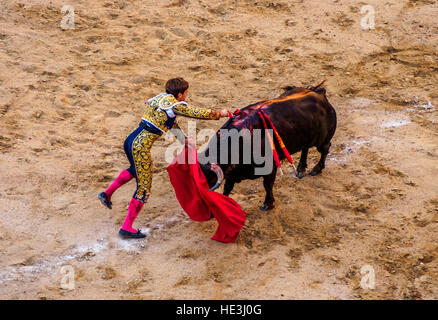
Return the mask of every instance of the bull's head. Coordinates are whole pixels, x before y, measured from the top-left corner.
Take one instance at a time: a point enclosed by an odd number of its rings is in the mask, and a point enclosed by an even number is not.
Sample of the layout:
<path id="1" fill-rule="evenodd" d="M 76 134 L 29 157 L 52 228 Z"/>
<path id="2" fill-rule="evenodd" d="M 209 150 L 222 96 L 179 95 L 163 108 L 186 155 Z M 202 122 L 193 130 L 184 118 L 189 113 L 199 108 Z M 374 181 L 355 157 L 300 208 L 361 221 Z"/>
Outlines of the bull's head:
<path id="1" fill-rule="evenodd" d="M 219 165 L 215 163 L 209 162 L 205 164 L 200 164 L 201 169 L 203 172 L 207 180 L 207 182 L 210 188 L 209 191 L 212 191 L 219 188 L 224 178 L 224 173 L 221 166 L 225 168 L 228 167 L 226 163 Z M 211 150 L 215 150 L 217 157 L 218 162 L 220 158 L 220 129 L 211 140 L 207 148 L 204 152 L 198 154 L 198 158 L 208 158 Z M 228 120 L 222 127 L 221 129 L 227 128 L 232 124 L 232 120 L 236 117 L 234 116 L 233 118 Z"/>
<path id="2" fill-rule="evenodd" d="M 201 168 L 206 178 L 211 190 L 215 190 L 220 186 L 223 179 L 229 177 L 234 169 L 238 170 L 238 164 L 244 164 L 244 153 L 243 151 L 244 139 L 247 144 L 251 142 L 251 132 L 254 125 L 260 121 L 256 111 L 258 103 L 246 107 L 241 110 L 237 110 L 233 113 L 233 117 L 229 119 L 211 139 L 205 151 L 197 155 L 200 160 L 202 158 L 207 159 L 211 156 L 217 164 L 211 162 L 213 161 L 202 162 L 206 164 L 201 164 Z M 221 150 L 227 149 L 226 155 L 221 156 Z M 248 153 L 251 158 L 251 146 Z"/>

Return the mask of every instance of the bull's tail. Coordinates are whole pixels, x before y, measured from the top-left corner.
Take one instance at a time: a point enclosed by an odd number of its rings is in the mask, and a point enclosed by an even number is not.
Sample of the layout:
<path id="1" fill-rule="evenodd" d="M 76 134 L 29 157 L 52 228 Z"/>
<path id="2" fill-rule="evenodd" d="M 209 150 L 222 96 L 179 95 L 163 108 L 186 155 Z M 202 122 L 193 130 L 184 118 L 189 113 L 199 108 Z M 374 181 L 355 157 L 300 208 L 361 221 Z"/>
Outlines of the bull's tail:
<path id="1" fill-rule="evenodd" d="M 318 93 L 324 94 L 325 96 L 326 90 L 327 89 L 320 87 L 328 80 L 326 79 L 324 80 L 316 86 L 310 87 L 307 89 Z"/>

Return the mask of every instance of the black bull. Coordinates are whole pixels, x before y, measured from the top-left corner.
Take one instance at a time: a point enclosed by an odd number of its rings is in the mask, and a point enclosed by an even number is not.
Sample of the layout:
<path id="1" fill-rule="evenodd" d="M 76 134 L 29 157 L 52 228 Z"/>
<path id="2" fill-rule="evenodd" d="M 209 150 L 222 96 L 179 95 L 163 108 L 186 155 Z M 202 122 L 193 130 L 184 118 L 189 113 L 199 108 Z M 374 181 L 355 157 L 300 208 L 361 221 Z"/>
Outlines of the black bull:
<path id="1" fill-rule="evenodd" d="M 253 148 L 258 148 L 265 155 L 265 136 L 264 126 L 258 111 L 260 104 L 264 104 L 263 111 L 272 121 L 290 154 L 301 151 L 301 157 L 296 172 L 297 178 L 302 178 L 306 170 L 308 149 L 315 146 L 321 155 L 320 160 L 310 172 L 312 176 L 319 174 L 325 166 L 325 161 L 331 144 L 330 142 L 335 132 L 337 122 L 335 110 L 326 98 L 326 90 L 317 86 L 312 88 L 284 87 L 285 92 L 276 99 L 264 101 L 244 107 L 240 113 L 236 114 L 225 123 L 220 129 L 234 130 L 248 129 L 252 136 L 253 129 L 262 129 L 260 145 L 254 147 L 254 139 L 249 140 Z M 242 162 L 243 138 L 239 143 L 239 163 L 231 163 L 231 153 L 228 149 L 228 160 L 220 159 L 219 148 L 221 137 L 219 130 L 210 142 L 206 150 L 199 154 L 199 158 L 208 157 L 214 147 L 218 155 L 218 166 L 213 166 L 209 163 L 200 165 L 212 191 L 220 185 L 222 178 L 226 178 L 223 194 L 229 195 L 235 184 L 247 179 L 254 179 L 263 177 L 263 183 L 266 193 L 265 201 L 260 210 L 271 210 L 274 206 L 273 186 L 276 177 L 277 169 L 274 162 L 269 173 L 262 175 L 255 175 L 255 167 L 264 165 L 256 163 L 251 156 L 251 163 Z M 285 158 L 276 138 L 272 135 L 280 160 Z M 267 121 L 268 129 L 272 128 Z"/>

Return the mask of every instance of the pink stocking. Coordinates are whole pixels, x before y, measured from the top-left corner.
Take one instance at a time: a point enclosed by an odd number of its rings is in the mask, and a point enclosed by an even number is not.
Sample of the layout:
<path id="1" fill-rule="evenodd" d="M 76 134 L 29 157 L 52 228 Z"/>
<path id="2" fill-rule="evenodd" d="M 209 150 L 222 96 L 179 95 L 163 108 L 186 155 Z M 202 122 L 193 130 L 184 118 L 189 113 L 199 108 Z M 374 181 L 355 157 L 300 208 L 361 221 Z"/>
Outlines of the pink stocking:
<path id="1" fill-rule="evenodd" d="M 123 170 L 111 185 L 105 190 L 105 194 L 107 195 L 108 200 L 111 200 L 111 197 L 114 191 L 115 191 L 120 187 L 131 180 L 133 177 L 129 172 L 128 170 Z"/>
<path id="2" fill-rule="evenodd" d="M 144 204 L 144 203 L 134 198 L 132 198 L 128 208 L 128 213 L 122 226 L 122 230 L 123 229 L 130 232 L 136 233 L 138 231 L 134 229 L 132 227 L 134 221 L 138 215 Z"/>

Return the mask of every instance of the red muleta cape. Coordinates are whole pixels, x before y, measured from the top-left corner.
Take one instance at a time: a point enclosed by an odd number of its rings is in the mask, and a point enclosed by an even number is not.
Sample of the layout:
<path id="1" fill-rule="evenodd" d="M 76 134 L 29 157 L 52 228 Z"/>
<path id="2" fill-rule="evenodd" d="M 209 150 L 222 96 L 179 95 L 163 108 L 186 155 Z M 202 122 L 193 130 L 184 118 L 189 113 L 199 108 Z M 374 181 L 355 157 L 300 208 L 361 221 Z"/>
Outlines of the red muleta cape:
<path id="1" fill-rule="evenodd" d="M 184 210 L 192 220 L 200 222 L 209 220 L 214 217 L 218 222 L 218 227 L 212 239 L 218 241 L 227 243 L 236 241 L 237 236 L 244 224 L 246 216 L 246 212 L 242 210 L 239 204 L 229 197 L 213 191 L 208 191 L 209 187 L 206 179 L 199 164 L 196 149 L 189 145 L 184 151 L 177 155 L 173 161 L 167 168 L 170 180 L 174 188 L 177 199 Z"/>

